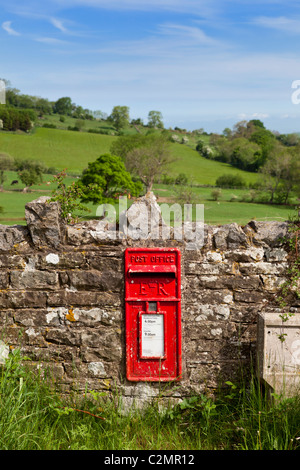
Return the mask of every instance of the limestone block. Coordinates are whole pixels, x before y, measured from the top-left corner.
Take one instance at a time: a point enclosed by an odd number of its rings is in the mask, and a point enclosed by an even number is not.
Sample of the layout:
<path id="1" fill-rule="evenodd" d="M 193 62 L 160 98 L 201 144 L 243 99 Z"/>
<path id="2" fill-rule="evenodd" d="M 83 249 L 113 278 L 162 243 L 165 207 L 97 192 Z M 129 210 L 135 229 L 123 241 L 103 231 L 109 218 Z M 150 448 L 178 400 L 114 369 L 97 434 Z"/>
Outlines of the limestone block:
<path id="1" fill-rule="evenodd" d="M 47 300 L 47 296 L 46 292 L 40 291 L 32 291 L 30 292 L 26 290 L 24 291 L 15 290 L 15 291 L 11 290 L 0 291 L 0 308 L 4 309 L 11 308 L 36 308 L 45 307 Z"/>
<path id="2" fill-rule="evenodd" d="M 160 208 L 154 195 L 153 192 L 148 192 L 145 196 L 140 198 L 132 204 L 130 208 L 120 214 L 119 230 L 127 236 L 135 240 L 146 240 L 154 231 L 158 236 L 159 232 L 157 229 L 161 226 L 166 226 L 163 220 Z"/>
<path id="3" fill-rule="evenodd" d="M 95 270 L 91 270 L 87 271 L 71 271 L 68 273 L 70 281 L 71 286 L 76 289 L 96 289 L 102 291 L 111 291 L 116 290 L 121 287 L 121 284 L 123 280 L 121 273 L 114 271 L 104 271 L 100 272 Z"/>
<path id="4" fill-rule="evenodd" d="M 28 227 L 18 226 L 10 226 L 0 225 L 0 251 L 8 251 L 14 248 L 15 246 L 27 241 L 29 237 Z"/>
<path id="5" fill-rule="evenodd" d="M 26 204 L 25 209 L 25 216 L 28 228 L 33 242 L 35 246 L 40 247 L 49 246 L 57 248 L 65 241 L 65 225 L 61 217 L 61 209 L 59 203 L 55 201 L 50 201 L 51 197 L 42 196 L 42 197 Z"/>
<path id="6" fill-rule="evenodd" d="M 242 246 L 247 246 L 248 242 L 247 238 L 242 228 L 235 223 L 224 225 L 215 229 L 213 237 L 215 248 L 221 250 L 225 250 L 235 248 Z"/>
<path id="7" fill-rule="evenodd" d="M 289 232 L 288 233 L 289 224 L 288 222 L 266 221 L 259 221 L 251 220 L 244 229 L 244 232 L 248 234 L 256 245 L 261 245 L 268 246 L 272 247 L 282 245 L 284 237 L 287 237 Z"/>
<path id="8" fill-rule="evenodd" d="M 39 271 L 35 270 L 33 271 L 12 271 L 10 277 L 11 281 L 11 285 L 13 289 L 55 289 L 58 285 L 58 274 L 55 272 Z"/>

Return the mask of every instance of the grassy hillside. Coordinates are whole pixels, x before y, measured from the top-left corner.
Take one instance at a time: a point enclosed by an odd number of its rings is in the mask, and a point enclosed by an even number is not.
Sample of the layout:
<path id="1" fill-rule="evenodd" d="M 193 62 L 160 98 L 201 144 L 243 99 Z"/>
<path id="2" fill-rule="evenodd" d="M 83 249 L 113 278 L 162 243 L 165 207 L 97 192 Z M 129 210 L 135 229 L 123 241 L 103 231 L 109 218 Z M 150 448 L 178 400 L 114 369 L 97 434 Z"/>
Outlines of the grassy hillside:
<path id="1" fill-rule="evenodd" d="M 233 167 L 228 164 L 206 159 L 200 155 L 197 151 L 185 145 L 176 143 L 171 144 L 172 154 L 176 160 L 171 166 L 170 171 L 170 175 L 175 176 L 181 173 L 185 173 L 192 182 L 204 185 L 215 185 L 215 182 L 218 177 L 224 174 L 238 174 L 242 176 L 247 183 L 254 183 L 257 179 L 257 174 L 243 171 Z"/>
<path id="2" fill-rule="evenodd" d="M 71 173 L 81 173 L 83 169 L 87 166 L 88 162 L 93 161 L 102 153 L 108 152 L 113 141 L 117 137 L 81 132 L 42 128 L 37 128 L 35 132 L 29 135 L 5 132 L 0 132 L 0 151 L 5 152 L 16 158 L 30 159 L 43 161 L 49 167 L 54 167 L 60 170 L 66 168 Z"/>
<path id="3" fill-rule="evenodd" d="M 108 152 L 113 142 L 117 137 L 113 136 L 82 132 L 54 129 L 42 128 L 38 128 L 31 134 L 23 134 L 4 132 L 0 132 L 0 151 L 5 152 L 16 158 L 30 159 L 43 161 L 47 167 L 54 167 L 60 170 L 66 168 L 69 173 L 78 174 L 87 166 L 88 162 L 93 161 L 102 153 Z M 200 156 L 197 151 L 185 145 L 174 143 L 170 147 L 175 160 L 170 167 L 169 174 L 175 176 L 180 173 L 184 173 L 195 183 L 207 185 L 214 185 L 217 177 L 225 173 L 237 174 L 241 174 L 247 182 L 254 182 L 257 178 L 256 174 L 242 171 L 227 164 L 206 159 Z"/>
<path id="4" fill-rule="evenodd" d="M 53 167 L 59 170 L 66 168 L 69 175 L 65 183 L 69 184 L 87 165 L 101 154 L 110 150 L 111 145 L 117 137 L 115 136 L 40 127 L 35 129 L 32 134 L 4 132 L 0 132 L 0 152 L 5 152 L 16 158 L 30 159 L 43 161 L 47 167 Z M 194 191 L 198 197 L 198 202 L 205 205 L 205 222 L 211 224 L 221 224 L 234 221 L 243 225 L 253 218 L 259 220 L 286 220 L 294 209 L 286 206 L 274 206 L 244 202 L 248 190 L 223 190 L 219 201 L 213 201 L 211 195 L 212 188 L 194 187 Z M 240 174 L 248 184 L 256 181 L 258 175 L 240 170 L 224 163 L 206 159 L 200 156 L 189 141 L 189 145 L 175 143 L 171 144 L 171 150 L 175 160 L 166 174 L 174 177 L 181 173 L 187 174 L 188 180 L 198 185 L 214 185 L 218 176 L 225 174 Z M 4 190 L 0 195 L 0 205 L 4 210 L 0 217 L 0 224 L 24 224 L 24 207 L 26 202 L 35 199 L 41 195 L 50 195 L 55 185 L 49 183 L 54 177 L 50 175 L 44 175 L 44 183 L 32 186 L 32 192 L 28 193 L 21 192 L 24 186 L 20 181 L 16 186 L 11 186 L 11 182 L 19 176 L 14 172 L 7 172 L 7 178 L 4 185 Z M 160 185 L 155 185 L 154 191 L 160 202 L 173 201 L 175 195 L 173 186 Z M 97 207 L 89 204 L 91 210 L 90 217 L 95 216 Z"/>

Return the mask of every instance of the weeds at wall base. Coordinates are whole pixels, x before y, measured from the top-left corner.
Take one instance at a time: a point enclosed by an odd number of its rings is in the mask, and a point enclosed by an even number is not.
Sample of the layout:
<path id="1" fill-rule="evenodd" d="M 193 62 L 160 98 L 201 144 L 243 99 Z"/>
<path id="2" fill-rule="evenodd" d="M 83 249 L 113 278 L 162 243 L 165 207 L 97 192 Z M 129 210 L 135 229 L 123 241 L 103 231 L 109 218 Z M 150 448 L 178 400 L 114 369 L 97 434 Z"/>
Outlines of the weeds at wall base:
<path id="1" fill-rule="evenodd" d="M 218 391 L 214 398 L 204 394 L 185 398 L 175 406 L 170 406 L 162 411 L 158 400 L 142 410 L 131 408 L 128 413 L 122 413 L 119 408 L 120 398 L 117 394 L 111 397 L 104 392 L 88 390 L 83 397 L 74 396 L 62 398 L 54 388 L 49 386 L 42 376 L 32 372 L 21 357 L 17 349 L 0 369 L 0 450 L 193 450 L 300 450 L 300 396 L 289 399 L 271 401 L 255 377 L 249 381 L 240 383 L 227 380 L 225 389 Z"/>

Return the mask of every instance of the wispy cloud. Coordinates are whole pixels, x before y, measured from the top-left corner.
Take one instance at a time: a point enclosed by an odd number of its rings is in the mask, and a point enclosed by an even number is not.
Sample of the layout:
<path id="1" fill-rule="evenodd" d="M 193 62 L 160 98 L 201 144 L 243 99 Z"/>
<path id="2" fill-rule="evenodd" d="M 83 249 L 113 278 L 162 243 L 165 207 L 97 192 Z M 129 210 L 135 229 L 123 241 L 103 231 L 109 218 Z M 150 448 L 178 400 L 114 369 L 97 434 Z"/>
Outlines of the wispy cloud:
<path id="1" fill-rule="evenodd" d="M 159 28 L 161 33 L 165 35 L 176 37 L 178 41 L 185 39 L 192 41 L 195 45 L 214 46 L 221 45 L 220 42 L 209 36 L 201 29 L 197 27 L 179 24 L 174 24 L 168 23 L 160 26 Z"/>
<path id="2" fill-rule="evenodd" d="M 257 17 L 254 21 L 254 23 L 260 26 L 274 29 L 288 33 L 296 34 L 300 34 L 300 18 L 289 18 L 284 16 L 276 17 L 270 17 L 263 16 Z"/>
<path id="3" fill-rule="evenodd" d="M 133 56 L 146 58 L 153 57 L 157 59 L 164 58 L 175 59 L 179 60 L 199 54 L 199 53 L 213 49 L 218 50 L 224 50 L 229 47 L 226 41 L 220 41 L 210 36 L 204 31 L 198 27 L 189 25 L 170 23 L 162 23 L 146 37 L 137 39 L 117 41 L 113 41 L 106 44 L 102 47 L 96 50 L 91 50 L 90 53 L 95 52 L 117 56 Z"/>
<path id="4" fill-rule="evenodd" d="M 5 30 L 9 35 L 18 36 L 20 35 L 20 33 L 14 30 L 11 26 L 12 22 L 10 21 L 5 21 L 7 22 L 3 22 L 2 25 L 3 30 Z"/>
<path id="5" fill-rule="evenodd" d="M 35 41 L 42 43 L 48 44 L 51 45 L 66 45 L 70 44 L 70 42 L 63 40 L 55 38 L 49 37 L 37 37 L 39 38 L 35 38 Z"/>
<path id="6" fill-rule="evenodd" d="M 52 25 L 59 30 L 64 33 L 67 33 L 68 31 L 68 30 L 64 25 L 62 20 L 52 17 L 49 20 Z"/>

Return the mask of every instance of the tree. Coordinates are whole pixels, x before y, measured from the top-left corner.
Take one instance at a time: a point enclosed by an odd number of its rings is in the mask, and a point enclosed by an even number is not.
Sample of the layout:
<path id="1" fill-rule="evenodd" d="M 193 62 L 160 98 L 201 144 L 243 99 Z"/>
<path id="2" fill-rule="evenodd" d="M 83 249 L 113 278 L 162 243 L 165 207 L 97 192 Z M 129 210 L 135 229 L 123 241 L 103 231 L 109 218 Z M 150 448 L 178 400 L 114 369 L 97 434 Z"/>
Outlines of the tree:
<path id="1" fill-rule="evenodd" d="M 187 211 L 186 213 L 187 219 L 186 221 L 191 221 L 191 218 L 192 214 L 190 210 L 192 204 L 196 204 L 200 202 L 200 197 L 194 192 L 192 186 L 192 182 L 188 183 L 187 181 L 183 184 L 178 185 L 180 186 L 175 186 L 174 191 L 175 189 L 175 201 L 181 205 L 181 206 L 186 205 Z"/>
<path id="2" fill-rule="evenodd" d="M 124 163 L 120 157 L 106 153 L 97 158 L 97 160 L 88 164 L 88 168 L 84 170 L 79 181 L 79 185 L 83 194 L 81 198 L 81 202 L 91 202 L 94 204 L 114 203 L 118 195 L 130 193 L 133 197 L 139 195 L 142 189 L 142 186 L 140 182 L 133 182 L 130 173 L 126 169 Z"/>
<path id="3" fill-rule="evenodd" d="M 10 108 L 6 106 L 0 106 L 0 118 L 3 122 L 3 130 L 14 131 L 19 129 L 26 132 L 31 130 L 33 123 L 36 119 L 36 115 L 34 111 L 29 109 L 29 110 L 18 109 L 14 108 Z"/>
<path id="4" fill-rule="evenodd" d="M 233 143 L 232 152 L 230 160 L 230 163 L 234 166 L 243 170 L 250 171 L 255 171 L 258 169 L 261 158 L 261 149 L 259 145 L 254 142 L 250 142 L 245 138 L 240 138 L 234 139 Z"/>
<path id="5" fill-rule="evenodd" d="M 0 153 L 0 191 L 3 191 L 3 184 L 6 178 L 6 176 L 4 173 L 4 172 L 13 168 L 14 160 L 11 156 L 5 153 Z"/>
<path id="6" fill-rule="evenodd" d="M 299 193 L 300 185 L 300 169 L 299 152 L 299 148 L 295 149 L 289 149 L 288 152 L 289 157 L 288 160 L 287 165 L 284 171 L 283 176 L 283 185 L 282 191 L 285 205 L 287 204 L 290 195 L 292 191 Z"/>
<path id="7" fill-rule="evenodd" d="M 296 181 L 300 179 L 299 170 L 297 172 L 297 154 L 294 156 L 278 143 L 271 152 L 268 159 L 262 168 L 261 171 L 263 179 L 263 186 L 270 194 L 269 202 L 273 203 L 276 197 L 283 200 L 287 201 L 288 196 Z"/>
<path id="8" fill-rule="evenodd" d="M 164 128 L 163 123 L 162 119 L 163 119 L 161 112 L 153 110 L 148 112 L 148 126 L 152 128 Z"/>
<path id="9" fill-rule="evenodd" d="M 147 145 L 149 141 L 149 136 L 144 135 L 140 134 L 131 135 L 121 136 L 116 140 L 114 142 L 110 147 L 110 151 L 113 155 L 117 155 L 121 157 L 125 161 L 127 154 L 134 149 L 140 147 Z"/>
<path id="10" fill-rule="evenodd" d="M 40 182 L 42 182 L 43 178 L 43 173 L 45 173 L 46 169 L 45 165 L 41 162 L 29 160 L 19 160 L 15 162 L 15 167 L 17 171 L 22 182 L 26 187 L 22 190 L 25 192 L 29 191 L 31 186 Z"/>
<path id="11" fill-rule="evenodd" d="M 127 169 L 133 174 L 137 175 L 146 187 L 146 192 L 151 191 L 156 178 L 162 175 L 166 169 L 173 160 L 169 148 L 169 143 L 165 137 L 161 136 L 149 135 L 145 145 L 135 148 L 128 153 L 125 158 L 125 164 Z"/>
<path id="12" fill-rule="evenodd" d="M 52 114 L 53 108 L 52 104 L 46 99 L 42 98 L 37 98 L 35 105 L 35 109 L 39 111 L 39 115 L 41 116 L 45 114 Z"/>
<path id="13" fill-rule="evenodd" d="M 58 114 L 63 114 L 70 115 L 72 112 L 73 107 L 72 102 L 70 97 L 63 97 L 59 99 L 54 103 L 54 112 Z"/>
<path id="14" fill-rule="evenodd" d="M 118 131 L 125 127 L 129 124 L 129 108 L 126 106 L 115 106 L 112 111 L 111 116 L 110 114 L 109 119 L 113 124 L 117 130 Z"/>

